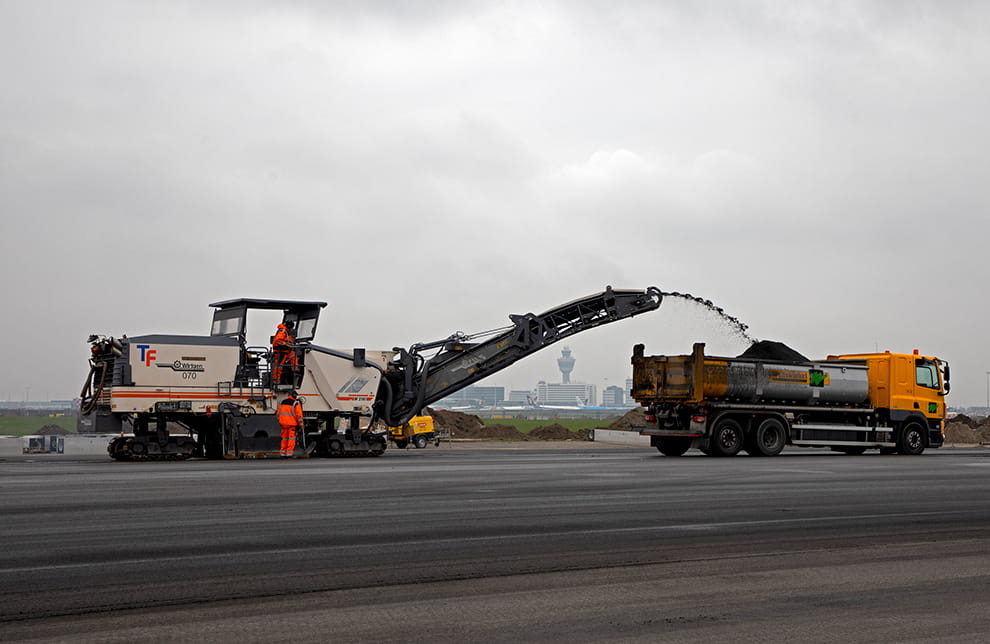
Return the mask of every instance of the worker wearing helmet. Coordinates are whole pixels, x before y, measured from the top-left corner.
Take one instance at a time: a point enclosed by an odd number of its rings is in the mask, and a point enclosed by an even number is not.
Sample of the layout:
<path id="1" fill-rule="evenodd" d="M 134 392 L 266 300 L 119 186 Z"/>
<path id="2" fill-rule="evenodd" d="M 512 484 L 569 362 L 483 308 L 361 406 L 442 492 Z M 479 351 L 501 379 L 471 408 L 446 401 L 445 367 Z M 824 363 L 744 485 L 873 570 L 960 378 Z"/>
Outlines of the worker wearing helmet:
<path id="1" fill-rule="evenodd" d="M 280 458 L 291 458 L 294 454 L 297 431 L 303 427 L 303 419 L 301 403 L 296 392 L 292 390 L 284 401 L 278 406 L 277 417 L 281 430 Z"/>
<path id="2" fill-rule="evenodd" d="M 294 324 L 291 320 L 278 325 L 276 335 L 272 338 L 273 356 L 273 384 L 282 384 L 283 374 L 294 376 L 296 367 L 298 363 L 293 345 L 295 341 L 294 334 Z"/>

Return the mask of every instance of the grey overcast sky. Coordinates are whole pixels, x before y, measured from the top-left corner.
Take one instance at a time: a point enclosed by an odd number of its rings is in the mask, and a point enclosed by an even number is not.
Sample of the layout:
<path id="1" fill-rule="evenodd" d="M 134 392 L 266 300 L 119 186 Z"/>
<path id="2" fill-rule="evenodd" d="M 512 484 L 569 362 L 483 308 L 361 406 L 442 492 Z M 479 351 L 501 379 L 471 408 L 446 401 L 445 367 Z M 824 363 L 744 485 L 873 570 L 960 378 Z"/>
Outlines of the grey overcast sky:
<path id="1" fill-rule="evenodd" d="M 610 286 L 689 292 L 710 299 L 746 323 L 755 337 L 782 341 L 812 358 L 843 352 L 919 350 L 949 359 L 954 371 L 950 405 L 985 405 L 990 394 L 990 348 L 987 337 L 990 3 L 975 1 L 804 2 L 800 1 L 241 2 L 0 0 L 0 179 L 3 363 L 0 400 L 63 398 L 77 396 L 87 369 L 87 334 L 208 333 L 212 301 L 242 296 L 330 301 L 316 341 L 324 346 L 386 348 L 503 326 L 509 313 L 539 312 Z M 578 361 L 571 379 L 603 385 L 625 383 L 633 343 L 646 343 L 648 353 L 688 353 L 694 341 L 708 341 L 710 354 L 737 355 L 746 344 L 701 308 L 670 300 L 656 312 L 577 335 L 567 342 Z M 520 388 L 559 378 L 556 344 L 485 382 Z"/>

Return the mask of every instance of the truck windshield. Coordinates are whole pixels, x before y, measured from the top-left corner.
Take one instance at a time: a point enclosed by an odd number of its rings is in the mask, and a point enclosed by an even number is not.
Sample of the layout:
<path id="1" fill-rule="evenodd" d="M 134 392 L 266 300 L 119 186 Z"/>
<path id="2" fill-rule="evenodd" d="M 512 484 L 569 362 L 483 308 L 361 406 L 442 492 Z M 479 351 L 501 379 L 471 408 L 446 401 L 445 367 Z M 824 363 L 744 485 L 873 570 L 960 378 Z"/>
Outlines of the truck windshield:
<path id="1" fill-rule="evenodd" d="M 917 385 L 928 388 L 935 389 L 939 389 L 939 381 L 937 368 L 935 364 L 929 361 L 919 359 L 916 363 Z"/>

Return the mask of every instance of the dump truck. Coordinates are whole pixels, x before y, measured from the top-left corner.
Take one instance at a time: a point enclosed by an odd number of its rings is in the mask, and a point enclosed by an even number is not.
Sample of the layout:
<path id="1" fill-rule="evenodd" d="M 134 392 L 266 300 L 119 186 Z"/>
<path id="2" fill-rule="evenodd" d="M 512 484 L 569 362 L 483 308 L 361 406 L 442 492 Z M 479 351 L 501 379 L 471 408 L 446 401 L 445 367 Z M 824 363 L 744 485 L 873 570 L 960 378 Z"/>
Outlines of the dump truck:
<path id="1" fill-rule="evenodd" d="M 433 417 L 427 416 L 415 416 L 409 419 L 405 424 L 389 428 L 389 436 L 397 448 L 405 449 L 410 443 L 419 449 L 425 448 L 431 443 L 439 444 L 439 438 Z"/>
<path id="2" fill-rule="evenodd" d="M 826 447 L 848 454 L 861 454 L 876 447 L 881 453 L 920 454 L 927 448 L 938 448 L 944 443 L 945 396 L 949 389 L 949 363 L 931 356 L 885 352 L 876 353 L 830 355 L 824 360 L 809 360 L 788 350 L 781 359 L 766 351 L 754 351 L 736 358 L 706 356 L 704 343 L 696 343 L 690 355 L 645 355 L 644 344 L 635 345 L 632 358 L 633 376 L 631 395 L 643 407 L 648 425 L 640 430 L 664 456 L 681 456 L 693 447 L 710 456 L 732 456 L 743 450 L 754 456 L 776 456 L 788 445 L 803 447 Z"/>
<path id="3" fill-rule="evenodd" d="M 384 350 L 326 348 L 313 342 L 325 302 L 244 298 L 216 302 L 209 335 L 197 336 L 154 333 L 134 336 L 90 335 L 89 373 L 81 391 L 80 414 L 92 419 L 93 432 L 118 434 L 107 447 L 112 459 L 135 461 L 184 459 L 197 456 L 233 459 L 278 456 L 281 438 L 276 414 L 280 403 L 294 390 L 303 404 L 303 427 L 297 437 L 298 456 L 382 455 L 388 443 L 384 427 L 404 425 L 431 403 L 503 369 L 525 357 L 571 335 L 659 308 L 663 295 L 659 289 L 621 290 L 608 287 L 602 292 L 574 300 L 544 312 L 509 315 L 509 325 L 470 335 L 458 332 L 438 340 Z M 252 346 L 247 341 L 248 317 L 258 311 L 280 312 L 282 324 L 295 330 L 292 344 Z"/>

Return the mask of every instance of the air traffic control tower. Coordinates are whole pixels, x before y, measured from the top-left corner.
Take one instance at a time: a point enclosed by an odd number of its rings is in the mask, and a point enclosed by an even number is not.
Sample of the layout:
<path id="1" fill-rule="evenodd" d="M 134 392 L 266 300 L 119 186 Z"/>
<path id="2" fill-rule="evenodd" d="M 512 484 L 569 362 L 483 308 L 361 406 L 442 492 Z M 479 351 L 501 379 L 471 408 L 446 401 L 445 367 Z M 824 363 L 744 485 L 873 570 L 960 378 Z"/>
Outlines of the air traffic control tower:
<path id="1" fill-rule="evenodd" d="M 570 384 L 570 374 L 574 367 L 575 360 L 571 355 L 571 350 L 565 345 L 562 350 L 562 356 L 557 360 L 558 366 L 562 375 L 562 384 Z"/>

